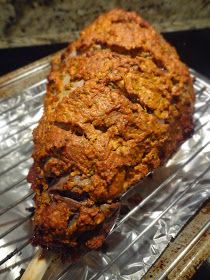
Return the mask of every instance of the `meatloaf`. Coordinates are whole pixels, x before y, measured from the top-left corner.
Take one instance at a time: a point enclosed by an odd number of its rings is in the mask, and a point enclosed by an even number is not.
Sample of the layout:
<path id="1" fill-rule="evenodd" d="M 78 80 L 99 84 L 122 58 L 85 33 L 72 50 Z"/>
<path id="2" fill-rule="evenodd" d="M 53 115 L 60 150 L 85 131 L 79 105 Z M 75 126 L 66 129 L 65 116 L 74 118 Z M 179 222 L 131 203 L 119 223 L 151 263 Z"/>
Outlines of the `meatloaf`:
<path id="1" fill-rule="evenodd" d="M 187 67 L 181 62 L 177 53 L 150 24 L 134 12 L 129 12 L 119 9 L 115 9 L 99 17 L 91 24 L 82 31 L 80 37 L 68 46 L 64 52 L 53 59 L 51 72 L 48 78 L 47 90 L 44 102 L 44 113 L 37 128 L 33 132 L 34 147 L 33 154 L 34 163 L 29 172 L 28 179 L 35 194 L 35 207 L 33 243 L 46 248 L 64 248 L 70 251 L 76 249 L 96 249 L 101 246 L 111 226 L 113 217 L 120 206 L 120 198 L 125 191 L 165 162 L 177 149 L 182 142 L 189 137 L 193 130 L 192 118 L 194 99 L 194 95 L 191 78 Z"/>

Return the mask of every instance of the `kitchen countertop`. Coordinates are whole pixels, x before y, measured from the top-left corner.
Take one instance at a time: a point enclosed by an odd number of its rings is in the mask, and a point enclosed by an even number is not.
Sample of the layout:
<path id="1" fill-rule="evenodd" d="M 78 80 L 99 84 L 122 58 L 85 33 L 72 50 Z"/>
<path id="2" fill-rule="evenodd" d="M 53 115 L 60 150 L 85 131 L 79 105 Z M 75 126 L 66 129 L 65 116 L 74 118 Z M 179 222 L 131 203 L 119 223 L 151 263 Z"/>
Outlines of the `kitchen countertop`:
<path id="1" fill-rule="evenodd" d="M 99 1 L 91 0 L 38 0 L 18 0 L 14 1 L 8 0 L 2 0 L 0 3 L 0 48 L 23 46 L 45 45 L 50 44 L 67 42 L 74 39 L 82 28 L 88 24 L 99 15 L 114 8 L 119 7 L 128 10 L 136 11 L 141 14 L 159 30 L 164 32 L 182 30 L 198 29 L 210 27 L 210 4 L 209 0 L 190 0 L 186 1 L 178 0 L 174 1 L 168 0 L 145 0 L 97 0 Z"/>

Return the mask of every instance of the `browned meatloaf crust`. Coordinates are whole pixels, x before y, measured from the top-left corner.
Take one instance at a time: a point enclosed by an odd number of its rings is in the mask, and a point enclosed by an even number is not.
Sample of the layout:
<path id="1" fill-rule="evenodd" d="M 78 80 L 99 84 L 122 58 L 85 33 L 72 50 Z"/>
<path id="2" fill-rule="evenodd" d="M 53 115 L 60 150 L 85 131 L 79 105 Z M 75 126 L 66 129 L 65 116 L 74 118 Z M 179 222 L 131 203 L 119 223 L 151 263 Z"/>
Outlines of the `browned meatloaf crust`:
<path id="1" fill-rule="evenodd" d="M 150 172 L 162 164 L 176 151 L 181 142 L 187 138 L 193 130 L 192 117 L 194 98 L 192 83 L 187 67 L 181 62 L 174 48 L 169 45 L 148 23 L 134 12 L 128 12 L 117 9 L 101 16 L 81 32 L 80 38 L 68 46 L 62 55 L 55 57 L 52 63 L 52 70 L 49 76 L 44 108 L 44 114 L 38 126 L 33 132 L 35 148 L 33 152 L 34 164 L 28 176 L 35 194 L 34 238 L 33 243 L 46 247 L 85 248 L 97 248 L 101 246 L 109 229 L 112 216 L 119 207 L 120 196 L 131 186 L 143 178 Z"/>

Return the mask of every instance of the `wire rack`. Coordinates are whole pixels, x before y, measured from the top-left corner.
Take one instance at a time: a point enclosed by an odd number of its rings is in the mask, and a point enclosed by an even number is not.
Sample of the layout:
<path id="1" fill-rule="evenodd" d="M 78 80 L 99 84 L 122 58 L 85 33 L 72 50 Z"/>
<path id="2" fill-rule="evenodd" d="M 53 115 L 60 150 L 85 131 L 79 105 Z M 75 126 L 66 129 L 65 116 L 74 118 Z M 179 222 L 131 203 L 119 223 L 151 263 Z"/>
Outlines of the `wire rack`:
<path id="1" fill-rule="evenodd" d="M 111 279 L 114 269 L 118 269 L 119 275 L 124 268 L 130 258 L 134 264 L 136 259 L 142 259 L 142 272 L 138 276 L 142 276 L 164 249 L 172 237 L 176 235 L 189 218 L 189 215 L 177 229 L 177 223 L 173 232 L 157 237 L 157 230 L 154 234 L 153 230 L 163 222 L 163 218 L 168 219 L 174 214 L 173 209 L 183 209 L 187 198 L 190 202 L 195 195 L 195 187 L 201 183 L 206 186 L 210 178 L 205 179 L 210 169 L 206 159 L 209 155 L 210 143 L 206 134 L 210 127 L 209 107 L 210 103 L 210 85 L 208 81 L 195 72 L 191 71 L 196 78 L 194 84 L 197 99 L 194 116 L 195 128 L 194 136 L 181 146 L 182 153 L 174 156 L 165 166 L 154 173 L 153 178 L 147 178 L 128 192 L 123 199 L 124 210 L 116 226 L 108 237 L 106 250 L 96 253 L 89 253 L 88 258 L 94 264 L 87 270 L 88 260 L 85 264 L 65 264 L 52 279 L 66 279 L 67 275 L 74 275 L 74 279 L 82 279 L 77 277 L 78 269 L 86 269 L 86 279 Z M 28 170 L 32 163 L 31 154 L 33 145 L 32 140 L 32 132 L 42 114 L 42 103 L 46 88 L 46 78 L 38 82 L 14 95 L 0 98 L 0 279 L 18 279 L 22 271 L 33 256 L 36 250 L 30 243 L 31 231 L 31 222 L 33 202 L 32 200 L 33 194 L 26 180 Z M 153 256 L 147 263 L 148 251 L 142 250 L 141 255 L 136 253 L 142 245 L 154 240 L 154 235 L 159 241 L 158 246 L 153 246 Z M 200 200 L 191 207 L 195 211 L 209 197 L 209 193 L 205 189 Z M 202 168 L 194 168 L 199 162 Z M 119 242 L 119 234 L 121 239 L 126 241 Z M 142 184 L 147 187 L 139 188 Z M 162 237 L 167 238 L 160 242 Z M 130 278 L 118 278 L 122 279 L 132 279 Z M 191 175 L 186 178 L 186 174 Z M 97 259 L 101 259 L 99 264 Z M 113 250 L 113 242 L 115 245 Z M 137 273 L 137 269 L 133 273 Z"/>

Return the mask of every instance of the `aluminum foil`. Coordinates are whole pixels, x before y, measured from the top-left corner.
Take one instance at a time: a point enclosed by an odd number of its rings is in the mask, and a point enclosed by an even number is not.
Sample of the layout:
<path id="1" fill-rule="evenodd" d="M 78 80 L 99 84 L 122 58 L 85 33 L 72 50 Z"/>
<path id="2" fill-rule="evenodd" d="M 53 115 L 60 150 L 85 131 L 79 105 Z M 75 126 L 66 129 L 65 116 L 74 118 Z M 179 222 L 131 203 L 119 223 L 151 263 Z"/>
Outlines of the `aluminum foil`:
<path id="1" fill-rule="evenodd" d="M 187 222 L 210 196 L 210 106 L 210 82 L 192 70 L 192 75 L 196 76 L 194 86 L 196 93 L 196 99 L 194 119 L 195 125 L 195 131 L 192 137 L 182 145 L 173 158 L 169 160 L 165 166 L 160 168 L 126 193 L 123 198 L 123 204 L 120 215 L 114 228 L 108 237 L 102 249 L 98 251 L 91 251 L 73 264 L 66 263 L 52 269 L 45 275 L 45 279 L 78 279 L 89 280 L 98 279 L 102 280 L 121 279 L 141 279 L 146 272 L 160 255 L 169 243 L 179 232 Z M 46 79 L 39 82 L 10 97 L 0 99 L 0 279 L 18 279 L 33 255 L 36 249 L 30 245 L 31 227 L 31 215 L 30 210 L 33 205 L 31 189 L 25 178 L 32 163 L 31 157 L 32 145 L 32 131 L 42 114 L 42 104 L 46 86 Z"/>

